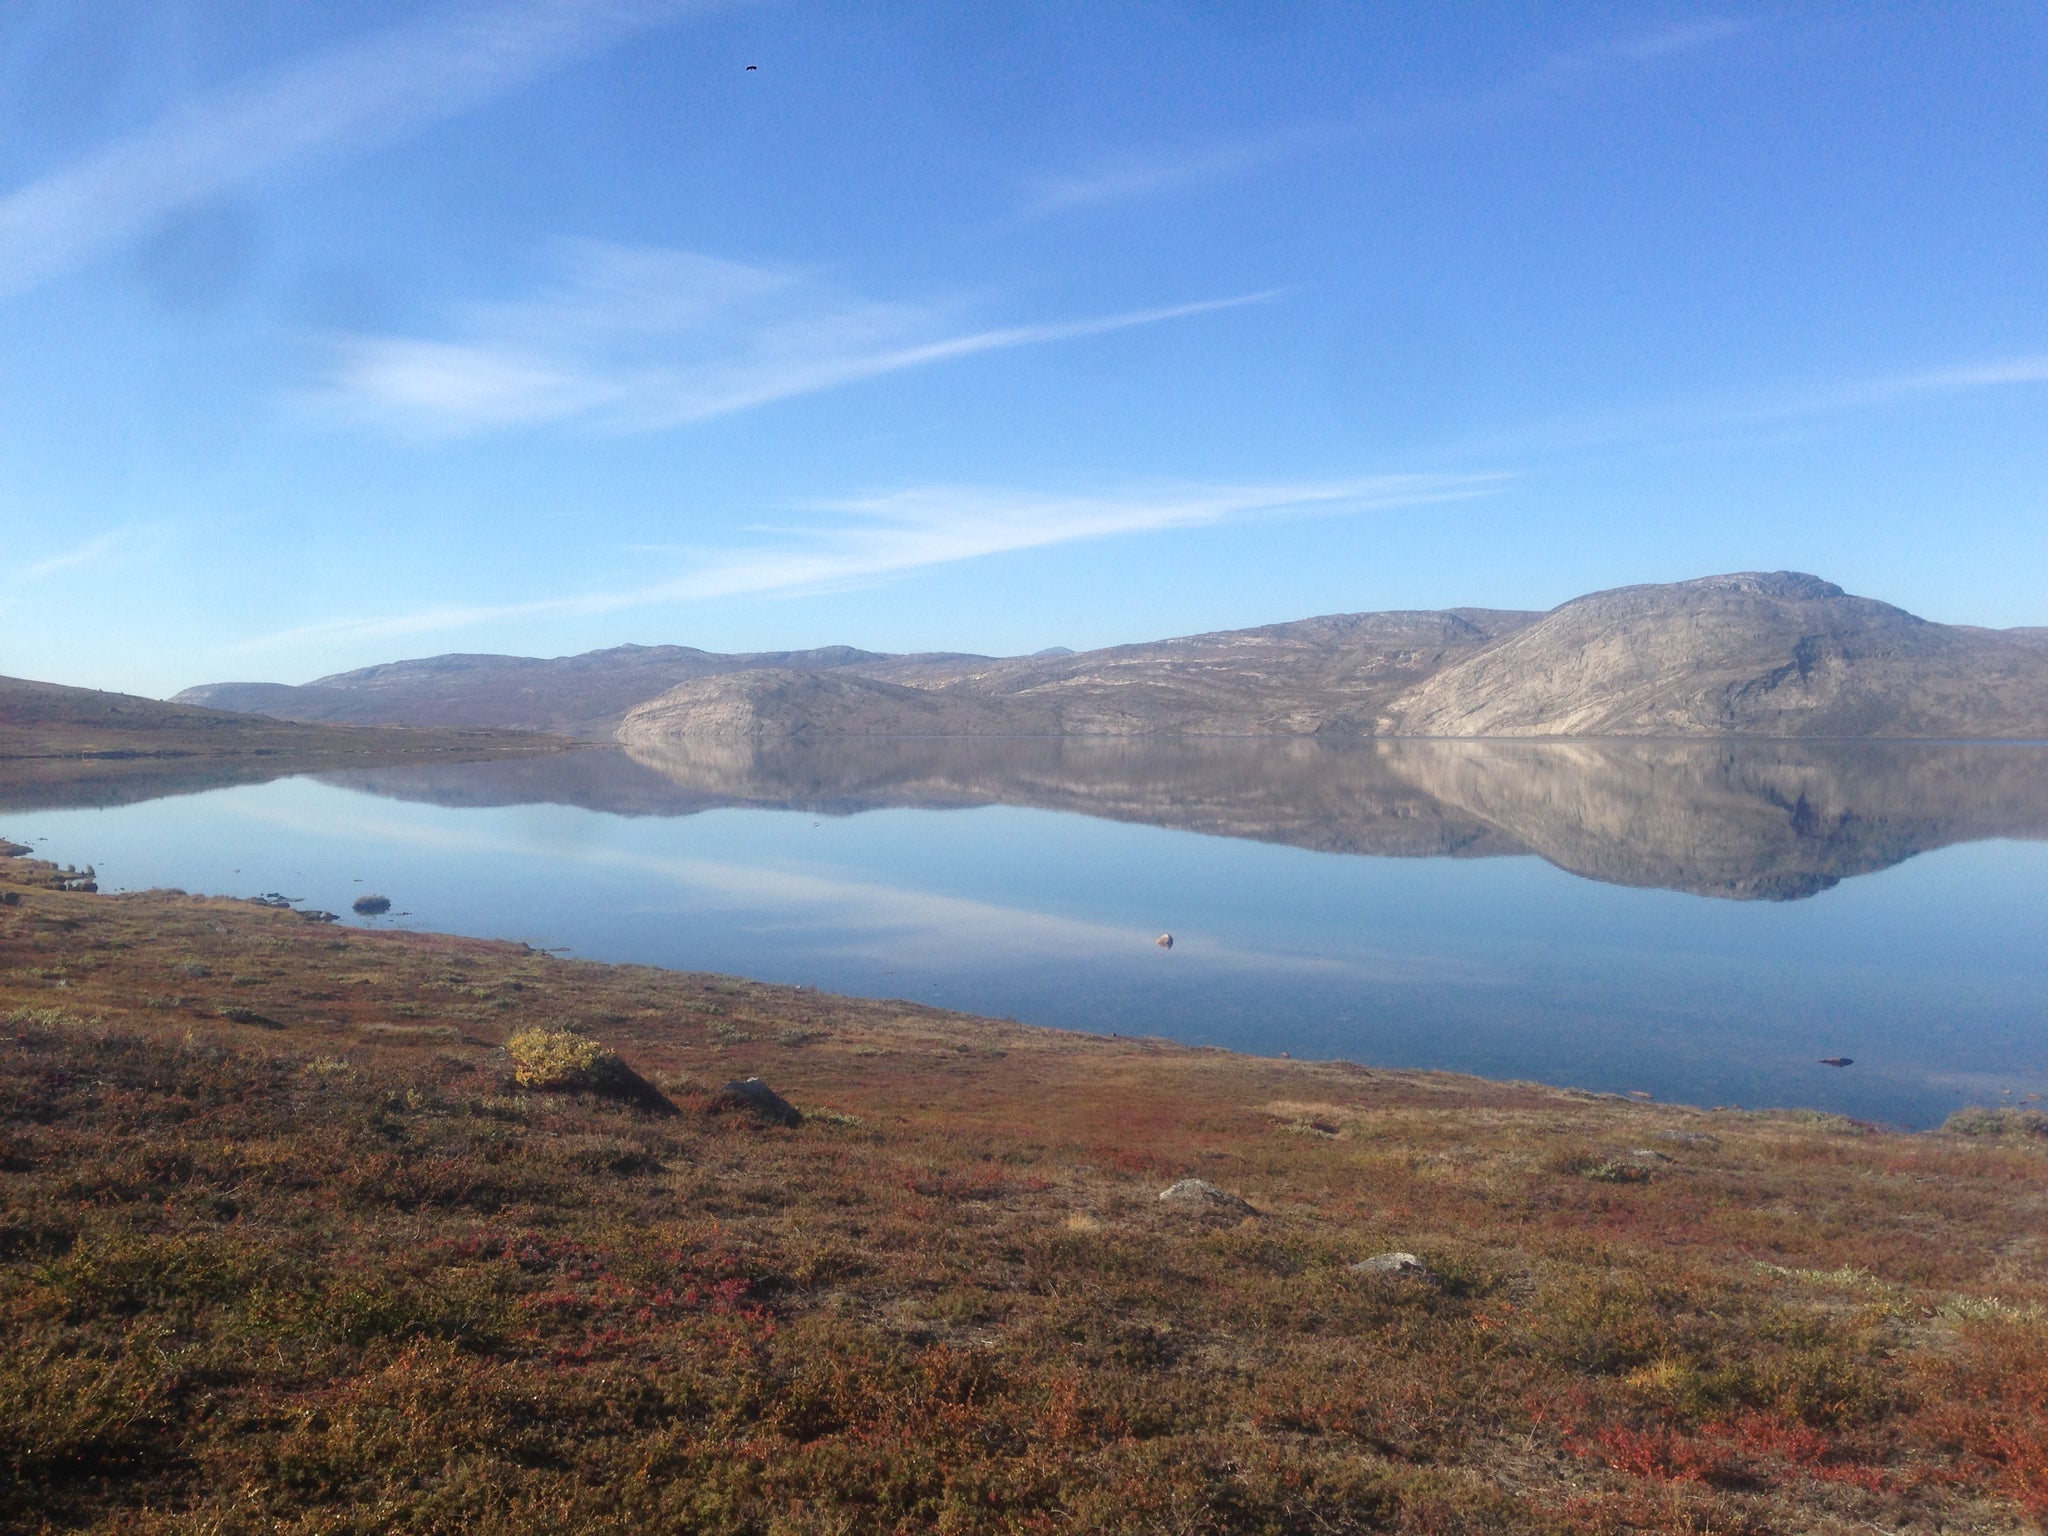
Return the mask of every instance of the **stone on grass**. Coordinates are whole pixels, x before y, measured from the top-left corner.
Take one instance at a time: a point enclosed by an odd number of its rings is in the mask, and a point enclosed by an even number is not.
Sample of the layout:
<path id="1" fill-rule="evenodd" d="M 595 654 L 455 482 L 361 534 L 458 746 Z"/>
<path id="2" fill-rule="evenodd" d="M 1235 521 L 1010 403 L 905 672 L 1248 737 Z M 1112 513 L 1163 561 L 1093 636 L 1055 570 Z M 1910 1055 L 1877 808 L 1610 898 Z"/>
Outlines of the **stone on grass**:
<path id="1" fill-rule="evenodd" d="M 1348 1272 L 1356 1275 L 1407 1279 L 1429 1284 L 1439 1283 L 1440 1278 L 1414 1254 L 1403 1251 L 1394 1251 L 1373 1256 L 1347 1266 Z"/>
<path id="2" fill-rule="evenodd" d="M 803 1120 L 802 1113 L 757 1077 L 731 1080 L 722 1086 L 711 1103 L 714 1110 L 746 1110 L 774 1123 L 790 1127 L 799 1126 Z"/>
<path id="3" fill-rule="evenodd" d="M 1186 1209 L 1214 1214 L 1241 1216 L 1256 1215 L 1255 1210 L 1248 1202 L 1210 1182 L 1199 1178 L 1188 1178 L 1179 1181 L 1161 1192 L 1157 1198 L 1163 1203 Z"/>
<path id="4" fill-rule="evenodd" d="M 1679 1129 L 1664 1129 L 1651 1133 L 1657 1139 L 1688 1146 L 1717 1147 L 1721 1144 L 1719 1138 L 1709 1133 Z"/>

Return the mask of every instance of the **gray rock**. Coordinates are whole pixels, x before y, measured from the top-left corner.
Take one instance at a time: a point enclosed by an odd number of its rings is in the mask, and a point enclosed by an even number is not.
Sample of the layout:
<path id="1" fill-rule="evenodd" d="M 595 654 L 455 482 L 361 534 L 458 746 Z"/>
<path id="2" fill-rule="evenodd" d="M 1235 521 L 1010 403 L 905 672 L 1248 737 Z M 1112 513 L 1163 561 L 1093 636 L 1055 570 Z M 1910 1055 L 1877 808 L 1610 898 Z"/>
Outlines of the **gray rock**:
<path id="1" fill-rule="evenodd" d="M 1407 1279 L 1429 1284 L 1440 1284 L 1440 1277 L 1414 1254 L 1402 1251 L 1395 1251 L 1373 1256 L 1347 1266 L 1347 1272 L 1355 1275 Z"/>
<path id="2" fill-rule="evenodd" d="M 1750 572 L 1599 592 L 1567 603 L 1483 650 L 1442 668 L 1389 707 L 1384 728 L 1388 733 L 1427 736 L 1606 736 L 1935 737 L 2034 736 L 2048 729 L 2048 651 L 2034 635 L 1932 623 L 1803 573 Z"/>
<path id="3" fill-rule="evenodd" d="M 757 1077 L 729 1081 L 721 1087 L 713 1102 L 713 1108 L 747 1110 L 774 1123 L 792 1127 L 800 1125 L 803 1119 L 802 1113 Z"/>
<path id="4" fill-rule="evenodd" d="M 1245 1200 L 1208 1181 L 1196 1178 L 1186 1178 L 1172 1185 L 1158 1195 L 1159 1201 L 1168 1205 L 1211 1214 L 1244 1216 L 1256 1214 L 1254 1208 Z"/>

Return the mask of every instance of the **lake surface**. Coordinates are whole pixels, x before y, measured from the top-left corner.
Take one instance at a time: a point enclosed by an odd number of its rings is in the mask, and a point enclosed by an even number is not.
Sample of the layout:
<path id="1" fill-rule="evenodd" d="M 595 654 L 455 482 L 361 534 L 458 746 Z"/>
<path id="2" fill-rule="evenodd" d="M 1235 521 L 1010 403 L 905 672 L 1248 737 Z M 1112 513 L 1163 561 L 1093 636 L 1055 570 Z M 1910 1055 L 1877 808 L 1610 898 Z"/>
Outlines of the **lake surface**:
<path id="1" fill-rule="evenodd" d="M 104 890 L 162 885 L 240 896 L 275 890 L 337 912 L 367 891 L 392 897 L 392 917 L 353 921 L 518 939 L 592 958 L 721 971 L 1085 1030 L 1156 1035 L 1256 1052 L 1457 1070 L 1696 1103 L 1811 1107 L 1918 1126 L 1963 1105 L 2048 1093 L 2048 747 L 2036 745 L 1368 742 L 844 739 L 814 744 L 707 742 L 636 756 L 612 749 L 483 764 L 360 771 L 209 788 L 191 775 L 0 785 L 0 831 L 60 861 L 96 865 Z"/>

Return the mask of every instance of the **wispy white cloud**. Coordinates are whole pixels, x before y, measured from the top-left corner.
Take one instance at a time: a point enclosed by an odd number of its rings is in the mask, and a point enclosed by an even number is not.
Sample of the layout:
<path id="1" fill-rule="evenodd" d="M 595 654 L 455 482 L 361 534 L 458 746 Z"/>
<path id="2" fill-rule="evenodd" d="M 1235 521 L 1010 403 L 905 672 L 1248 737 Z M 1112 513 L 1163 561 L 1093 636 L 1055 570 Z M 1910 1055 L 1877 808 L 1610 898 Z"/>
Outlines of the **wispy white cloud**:
<path id="1" fill-rule="evenodd" d="M 2048 382 L 2048 353 L 1997 359 L 1873 377 L 1856 382 L 1835 391 L 1818 393 L 1811 397 L 1815 405 L 1845 405 L 1878 404 L 1889 400 L 1954 394 L 1992 388 Z"/>
<path id="2" fill-rule="evenodd" d="M 487 102 L 576 59 L 703 7 L 706 0 L 507 0 L 443 10 L 326 52 L 270 76 L 190 102 L 141 131 L 0 198 L 0 298 L 20 293 L 149 230 L 167 215 L 332 156 L 379 147 Z"/>
<path id="3" fill-rule="evenodd" d="M 1050 215 L 1091 206 L 1114 203 L 1245 172 L 1315 147 L 1357 136 L 1357 126 L 1304 123 L 1282 129 L 1176 148 L 1128 149 L 1080 170 L 1037 178 L 1030 186 L 1023 212 L 1027 217 Z"/>
<path id="4" fill-rule="evenodd" d="M 1542 67 L 1547 72 L 1583 70 L 1616 60 L 1632 63 L 1649 63 L 1715 46 L 1755 31 L 1759 23 L 1752 17 L 1722 15 L 1702 17 L 1600 40 L 1586 47 L 1558 55 Z"/>
<path id="5" fill-rule="evenodd" d="M 1022 213 L 1027 219 L 1119 202 L 1247 172 L 1315 149 L 1497 116 L 1615 70 L 1648 65 L 1727 42 L 1755 29 L 1751 17 L 1713 16 L 1617 36 L 1549 56 L 1492 89 L 1452 94 L 1400 107 L 1370 107 L 1348 117 L 1313 121 L 1191 144 L 1122 149 L 1089 166 L 1036 178 L 1027 186 Z"/>
<path id="6" fill-rule="evenodd" d="M 1203 527 L 1262 516 L 1346 515 L 1472 498 L 1497 492 L 1506 477 L 1490 474 L 1400 474 L 1348 480 L 1255 486 L 1195 486 L 1117 495 L 1052 496 L 976 487 L 926 487 L 798 508 L 809 520 L 742 548 L 701 552 L 666 579 L 607 590 L 503 604 L 436 606 L 408 613 L 331 620 L 260 637 L 234 648 L 243 653 L 443 631 L 501 621 L 600 614 L 662 605 L 824 590 L 901 576 L 913 571 L 999 554 L 1123 535 Z"/>
<path id="7" fill-rule="evenodd" d="M 118 529 L 89 540 L 73 548 L 17 568 L 11 578 L 16 584 L 37 581 L 66 570 L 94 563 L 111 552 L 128 538 L 132 530 Z"/>
<path id="8" fill-rule="evenodd" d="M 610 433 L 674 428 L 871 378 L 984 352 L 1062 341 L 1174 320 L 1274 298 L 1276 293 L 1257 293 L 1073 320 L 991 328 L 964 323 L 951 306 L 881 302 L 843 293 L 805 271 L 732 262 L 694 252 L 579 242 L 566 248 L 563 277 L 528 300 L 467 306 L 453 314 L 448 337 L 356 336 L 342 338 L 314 404 L 333 417 L 418 435 L 458 435 L 558 421 Z"/>

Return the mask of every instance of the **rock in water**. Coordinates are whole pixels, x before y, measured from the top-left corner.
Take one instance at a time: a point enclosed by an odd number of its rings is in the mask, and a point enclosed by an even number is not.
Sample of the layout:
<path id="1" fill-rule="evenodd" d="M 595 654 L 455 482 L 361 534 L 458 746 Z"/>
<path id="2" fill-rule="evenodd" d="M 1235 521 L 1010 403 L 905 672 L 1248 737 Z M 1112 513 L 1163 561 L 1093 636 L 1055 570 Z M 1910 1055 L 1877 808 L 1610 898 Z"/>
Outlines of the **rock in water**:
<path id="1" fill-rule="evenodd" d="M 721 1087 L 713 1102 L 713 1108 L 747 1110 L 775 1123 L 791 1127 L 801 1125 L 803 1118 L 802 1113 L 757 1077 L 729 1081 Z"/>
<path id="2" fill-rule="evenodd" d="M 1170 932 L 1161 934 L 1155 941 L 1158 947 L 1170 950 L 1174 944 L 1173 937 Z"/>
<path id="3" fill-rule="evenodd" d="M 1430 1284 L 1440 1283 L 1440 1277 L 1412 1253 L 1397 1251 L 1377 1255 L 1347 1266 L 1347 1271 L 1355 1275 L 1388 1277 L 1414 1280 Z"/>
<path id="4" fill-rule="evenodd" d="M 1256 1215 L 1255 1210 L 1248 1202 L 1210 1182 L 1195 1177 L 1177 1182 L 1160 1193 L 1157 1199 L 1166 1204 L 1214 1214 L 1241 1216 Z"/>
<path id="5" fill-rule="evenodd" d="M 1826 1058 L 1821 1058 L 1818 1064 L 1839 1068 L 1843 1068 L 1853 1065 L 1853 1059 L 1845 1056 L 1837 1056 Z"/>
<path id="6" fill-rule="evenodd" d="M 366 894 L 356 898 L 352 904 L 352 910 L 359 915 L 378 915 L 388 912 L 391 907 L 390 899 L 382 895 Z"/>

